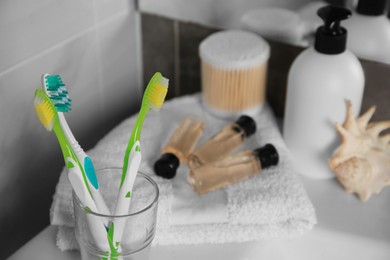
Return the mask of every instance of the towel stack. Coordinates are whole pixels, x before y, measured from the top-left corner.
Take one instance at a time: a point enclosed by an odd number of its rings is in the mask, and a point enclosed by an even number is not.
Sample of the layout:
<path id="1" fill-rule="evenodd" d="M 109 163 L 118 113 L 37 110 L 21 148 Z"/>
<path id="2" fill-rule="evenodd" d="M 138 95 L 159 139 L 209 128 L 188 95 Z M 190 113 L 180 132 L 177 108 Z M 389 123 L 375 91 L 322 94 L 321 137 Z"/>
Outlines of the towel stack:
<path id="1" fill-rule="evenodd" d="M 281 160 L 277 166 L 264 170 L 258 175 L 223 189 L 200 196 L 194 193 L 186 181 L 188 170 L 186 166 L 180 166 L 176 177 L 172 180 L 166 180 L 155 175 L 152 169 L 153 164 L 159 155 L 159 151 L 175 127 L 183 117 L 189 114 L 194 114 L 204 118 L 206 129 L 203 139 L 207 138 L 229 122 L 214 118 L 204 112 L 199 95 L 192 95 L 166 102 L 159 113 L 150 113 L 145 122 L 141 138 L 143 160 L 140 167 L 140 171 L 152 177 L 158 184 L 160 191 L 156 234 L 152 245 L 169 245 L 238 242 L 294 237 L 301 235 L 312 229 L 316 222 L 316 218 L 313 206 L 306 193 L 303 186 L 293 168 L 290 157 L 279 131 L 271 109 L 267 105 L 258 115 L 254 116 L 258 127 L 257 133 L 248 140 L 242 149 L 255 148 L 271 142 L 278 150 Z M 50 216 L 51 224 L 59 226 L 57 237 L 57 245 L 62 250 L 77 249 L 77 244 L 75 240 L 71 187 L 64 170 L 55 191 Z M 96 147 L 88 152 L 96 168 L 121 167 L 125 150 L 132 127 L 135 122 L 135 115 L 120 124 L 99 142 Z M 116 187 L 120 184 L 113 184 L 112 187 Z"/>

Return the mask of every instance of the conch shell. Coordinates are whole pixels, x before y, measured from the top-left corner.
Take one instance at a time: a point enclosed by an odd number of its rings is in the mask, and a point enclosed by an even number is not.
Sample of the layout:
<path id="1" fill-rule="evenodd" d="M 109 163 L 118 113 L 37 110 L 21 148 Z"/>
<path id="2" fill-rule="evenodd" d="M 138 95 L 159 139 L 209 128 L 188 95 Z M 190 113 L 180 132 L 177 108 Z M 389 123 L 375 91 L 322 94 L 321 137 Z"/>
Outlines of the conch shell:
<path id="1" fill-rule="evenodd" d="M 356 193 L 362 201 L 367 201 L 371 195 L 379 193 L 383 187 L 390 185 L 390 134 L 380 135 L 382 131 L 390 128 L 390 121 L 386 121 L 369 123 L 370 120 L 376 109 L 375 105 L 366 112 L 355 120 L 351 101 L 347 101 L 347 116 L 343 126 L 336 124 L 336 128 L 341 138 L 342 143 L 337 149 L 329 161 L 329 165 L 335 173 L 339 182 L 340 182 L 348 193 Z"/>

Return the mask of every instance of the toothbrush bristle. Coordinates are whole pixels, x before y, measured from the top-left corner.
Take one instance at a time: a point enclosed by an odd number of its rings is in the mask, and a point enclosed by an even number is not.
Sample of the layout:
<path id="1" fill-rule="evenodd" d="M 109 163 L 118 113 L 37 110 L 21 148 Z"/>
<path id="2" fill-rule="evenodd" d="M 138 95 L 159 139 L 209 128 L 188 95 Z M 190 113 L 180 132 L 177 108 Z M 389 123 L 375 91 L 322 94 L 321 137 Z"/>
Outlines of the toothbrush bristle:
<path id="1" fill-rule="evenodd" d="M 46 93 L 49 97 L 54 105 L 57 112 L 67 112 L 71 110 L 71 100 L 68 95 L 68 91 L 67 91 L 64 83 L 59 75 L 44 74 L 42 77 L 42 82 L 44 89 Z"/>
<path id="2" fill-rule="evenodd" d="M 48 96 L 41 90 L 36 90 L 34 98 L 34 105 L 36 113 L 39 119 L 42 124 L 48 131 L 52 130 L 55 118 L 55 113 L 53 110 L 53 105 L 50 100 Z"/>
<path id="3" fill-rule="evenodd" d="M 167 78 L 160 76 L 156 81 L 151 87 L 150 91 L 148 91 L 148 99 L 150 107 L 154 110 L 158 111 L 162 106 L 164 102 L 168 89 L 169 80 Z"/>
<path id="4" fill-rule="evenodd" d="M 159 83 L 164 86 L 168 87 L 169 83 L 169 79 L 166 78 L 162 76 L 158 79 L 158 83 Z"/>

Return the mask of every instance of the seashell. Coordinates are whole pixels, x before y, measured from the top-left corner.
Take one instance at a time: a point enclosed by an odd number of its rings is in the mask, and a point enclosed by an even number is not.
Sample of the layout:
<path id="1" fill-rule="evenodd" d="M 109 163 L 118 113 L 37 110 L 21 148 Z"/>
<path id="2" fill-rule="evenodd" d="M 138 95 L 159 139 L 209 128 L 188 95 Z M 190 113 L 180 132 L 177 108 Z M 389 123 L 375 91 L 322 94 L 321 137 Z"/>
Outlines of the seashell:
<path id="1" fill-rule="evenodd" d="M 329 161 L 329 165 L 335 173 L 338 180 L 348 193 L 356 193 L 362 201 L 367 201 L 371 195 L 379 193 L 385 186 L 390 185 L 390 134 L 380 135 L 383 131 L 390 128 L 390 121 L 375 122 L 369 123 L 370 120 L 376 109 L 374 105 L 366 113 L 355 119 L 351 101 L 347 101 L 347 114 L 346 119 L 343 125 L 336 123 L 336 128 L 340 136 L 342 143 L 335 151 Z"/>

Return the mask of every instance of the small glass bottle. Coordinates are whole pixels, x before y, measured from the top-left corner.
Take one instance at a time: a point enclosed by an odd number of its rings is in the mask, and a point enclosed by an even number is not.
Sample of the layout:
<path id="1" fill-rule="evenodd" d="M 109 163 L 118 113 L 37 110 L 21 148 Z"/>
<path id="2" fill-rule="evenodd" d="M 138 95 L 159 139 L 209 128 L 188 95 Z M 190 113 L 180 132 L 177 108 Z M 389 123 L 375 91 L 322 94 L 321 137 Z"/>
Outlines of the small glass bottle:
<path id="1" fill-rule="evenodd" d="M 166 144 L 161 151 L 162 156 L 155 162 L 154 167 L 155 173 L 160 176 L 169 179 L 173 178 L 176 174 L 176 171 L 180 164 L 184 164 L 187 163 L 187 158 L 189 154 L 193 151 L 197 142 L 201 136 L 203 132 L 204 128 L 204 123 L 200 119 L 193 117 L 184 117 L 174 131 Z"/>
<path id="2" fill-rule="evenodd" d="M 238 147 L 243 144 L 244 140 L 256 132 L 256 122 L 249 116 L 244 115 L 239 117 L 237 121 L 226 126 L 213 136 L 201 146 L 188 156 L 188 164 L 191 169 L 194 169 L 202 165 L 216 160 L 228 154 L 232 151 Z"/>
<path id="3" fill-rule="evenodd" d="M 214 162 L 209 163 L 195 169 L 191 169 L 188 177 L 188 181 L 193 188 L 199 195 L 222 188 L 260 173 L 262 169 L 278 164 L 279 158 L 278 152 L 274 146 L 270 144 L 264 146 L 254 150 L 246 150 L 231 156 L 228 156 Z"/>

